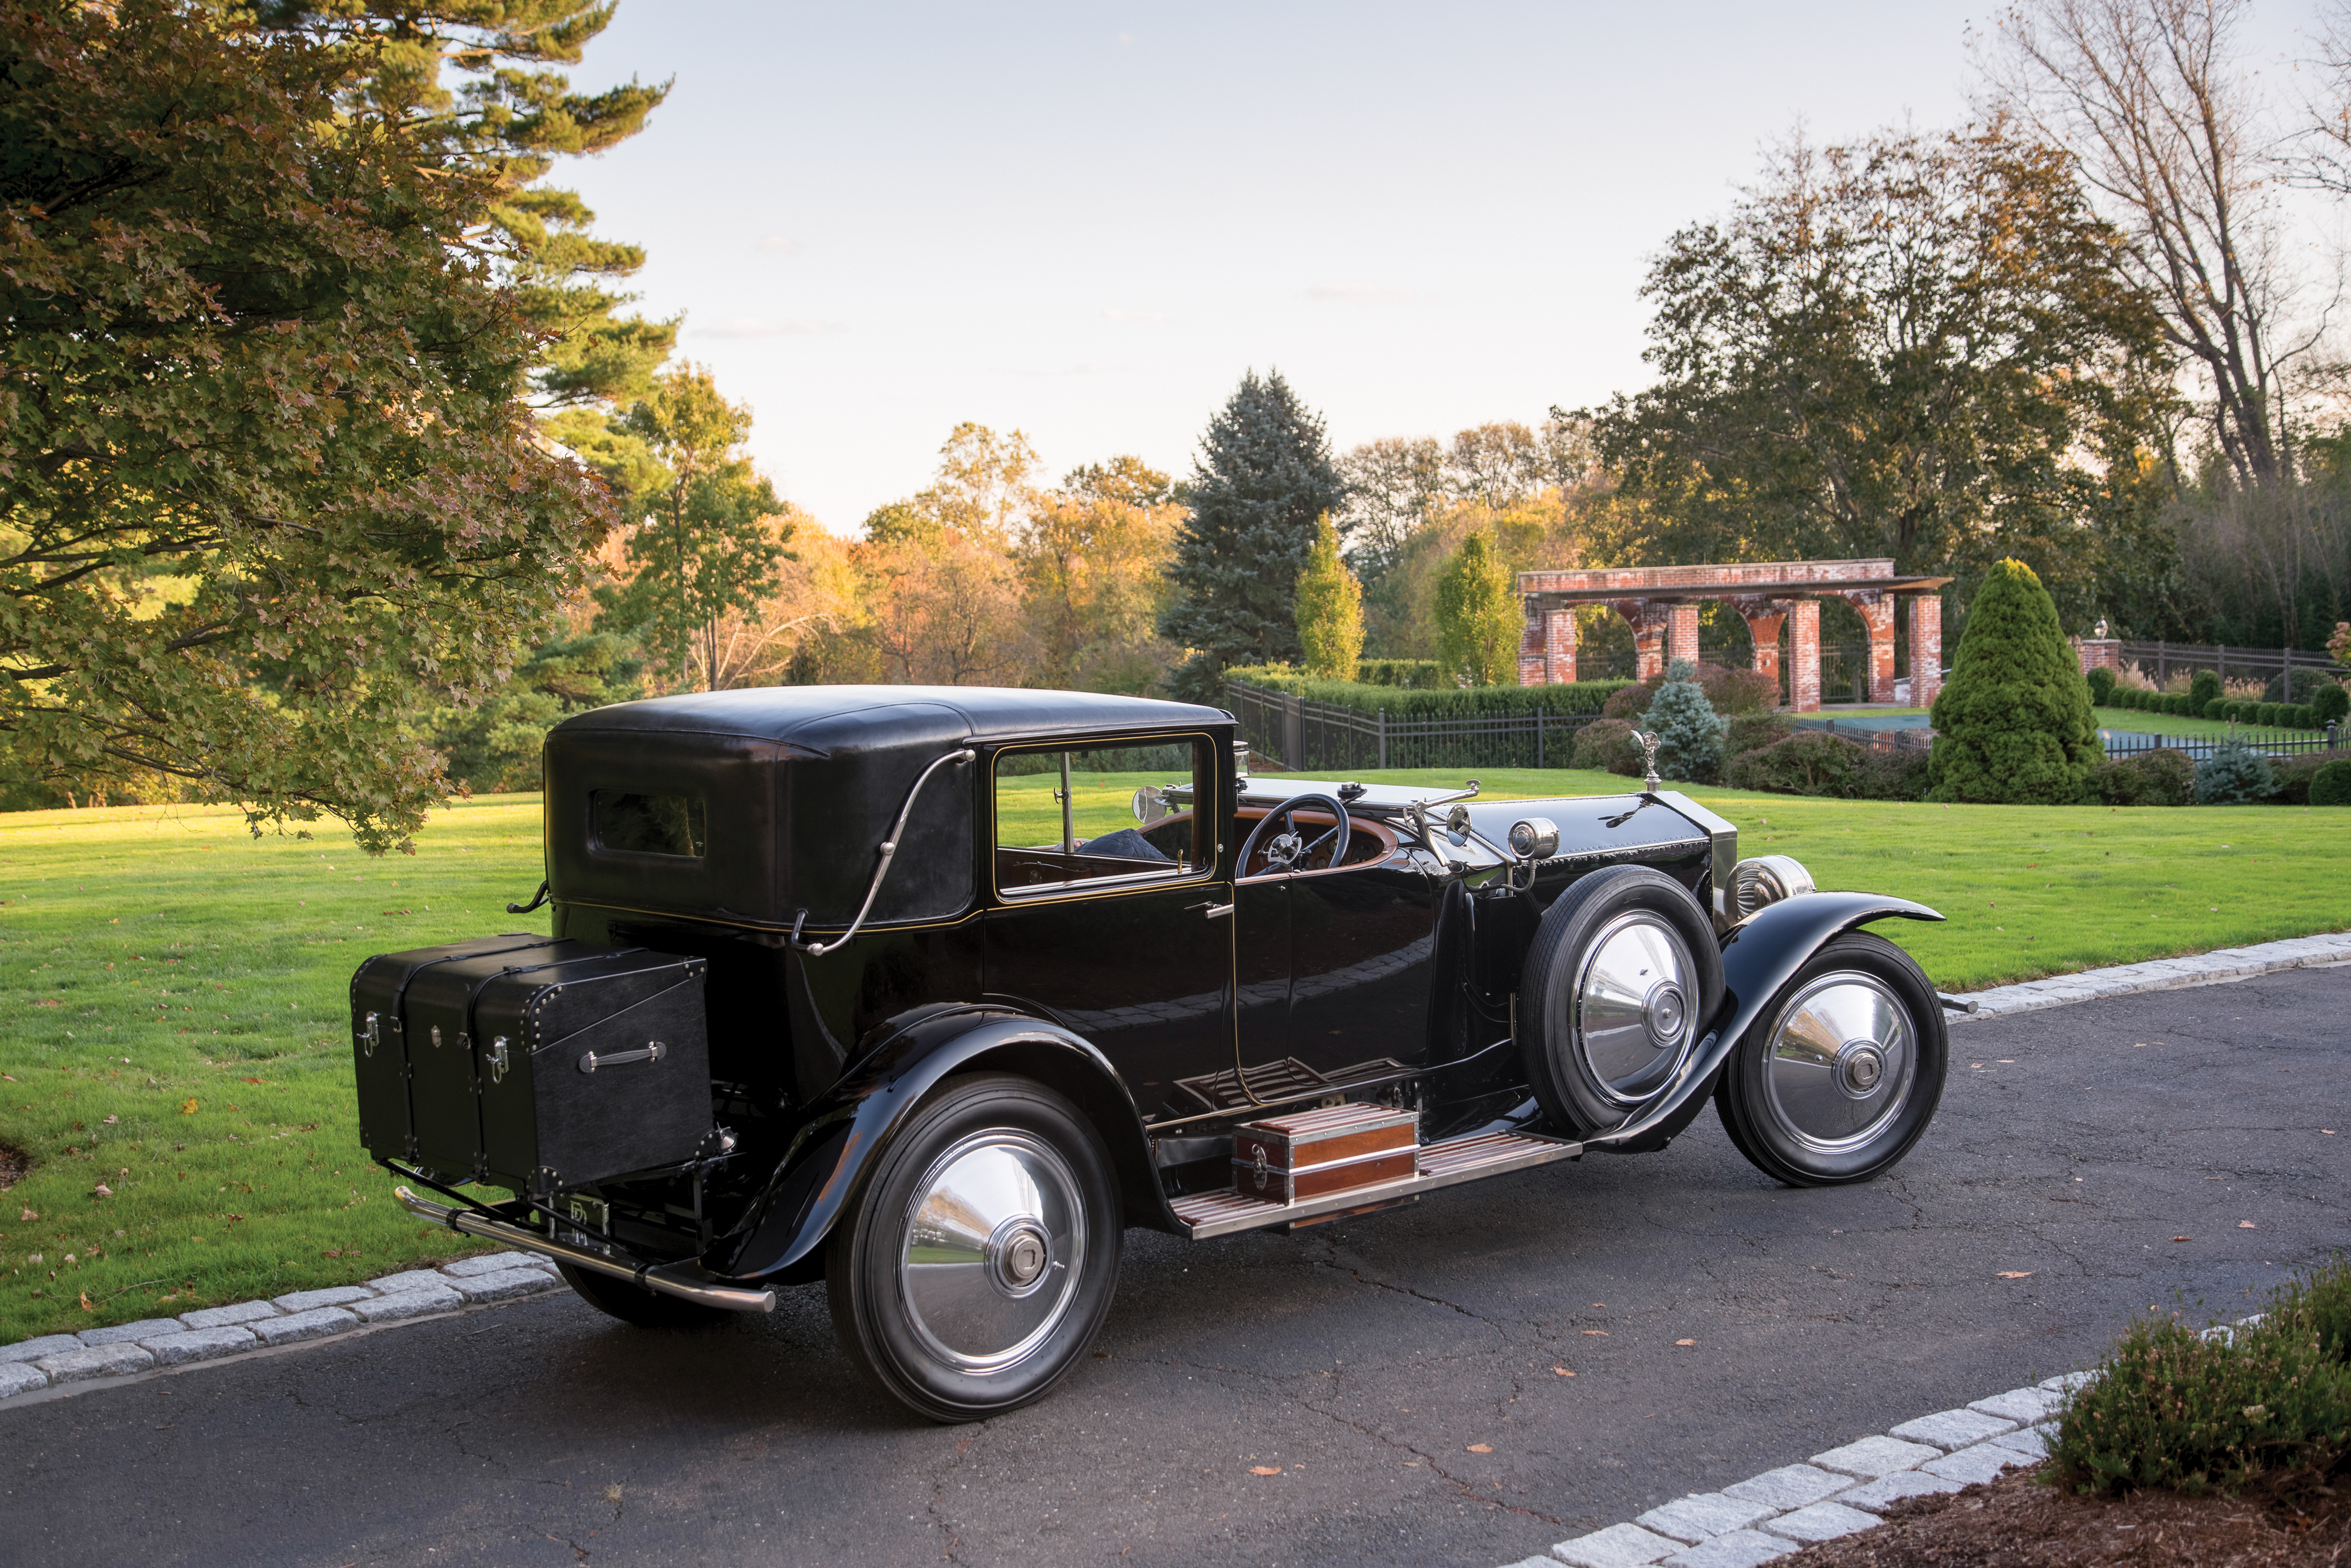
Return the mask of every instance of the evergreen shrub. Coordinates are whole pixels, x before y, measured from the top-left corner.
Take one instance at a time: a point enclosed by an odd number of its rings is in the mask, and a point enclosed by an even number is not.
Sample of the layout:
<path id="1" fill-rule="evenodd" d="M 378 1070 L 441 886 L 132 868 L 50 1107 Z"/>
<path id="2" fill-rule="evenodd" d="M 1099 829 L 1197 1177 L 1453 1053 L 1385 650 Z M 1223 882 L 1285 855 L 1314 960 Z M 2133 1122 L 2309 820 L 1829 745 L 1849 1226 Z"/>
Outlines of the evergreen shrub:
<path id="1" fill-rule="evenodd" d="M 1779 690 L 1775 679 L 1749 669 L 1737 669 L 1701 662 L 1696 665 L 1696 680 L 1717 714 L 1730 716 L 1775 711 L 1778 703 Z M 1631 719 L 1648 710 L 1667 676 L 1661 674 L 1625 685 L 1603 708 L 1607 716 Z"/>
<path id="2" fill-rule="evenodd" d="M 2098 666 L 2091 669 L 2085 676 L 2090 691 L 2094 706 L 2110 706 L 2117 687 L 2116 673 L 2111 668 Z"/>
<path id="3" fill-rule="evenodd" d="M 1969 612 L 1950 676 L 1933 706 L 1932 799 L 1942 801 L 2066 804 L 2084 799 L 2092 769 L 2104 757 L 2077 654 L 2061 633 L 2054 602 L 2030 567 L 2011 558 L 1991 569 Z"/>
<path id="4" fill-rule="evenodd" d="M 1677 660 L 1672 664 L 1648 710 L 1642 716 L 1641 727 L 1659 735 L 1656 766 L 1661 778 L 1686 782 L 1713 782 L 1719 777 L 1727 721 L 1717 714 L 1696 678 L 1696 665 L 1692 661 Z"/>
<path id="5" fill-rule="evenodd" d="M 2333 684 L 2331 677 L 2319 668 L 2297 667 L 2271 679 L 2264 695 L 2272 699 L 2288 704 L 2308 704 L 2322 685 Z"/>
<path id="6" fill-rule="evenodd" d="M 2346 759 L 2341 749 L 2323 752 L 2306 753 L 2273 759 L 2272 764 L 2276 781 L 2276 790 L 2272 799 L 2275 803 L 2302 806 L 2327 803 L 2314 800 L 2312 793 L 2318 775 L 2327 768 Z"/>
<path id="7" fill-rule="evenodd" d="M 1776 744 L 1794 732 L 1785 716 L 1775 711 L 1729 716 L 1724 743 L 1725 758 L 1733 758 L 1749 751 Z"/>
<path id="8" fill-rule="evenodd" d="M 2309 704 L 2293 706 L 2287 711 L 2287 723 L 2289 727 L 2304 730 L 2319 729 L 2325 727 L 2316 721 L 2313 708 Z"/>
<path id="9" fill-rule="evenodd" d="M 2262 727 L 2273 728 L 2281 727 L 2283 705 L 2272 701 L 2264 701 L 2256 705 L 2256 722 Z"/>
<path id="10" fill-rule="evenodd" d="M 1358 684 L 1394 687 L 1437 689 L 1443 685 L 1440 663 L 1432 659 L 1364 659 L 1358 662 L 1355 677 Z"/>
<path id="11" fill-rule="evenodd" d="M 2194 793 L 2198 804 L 2238 804 L 2267 801 L 2277 790 L 2277 780 L 2265 757 L 2232 738 L 2222 743 L 2195 765 Z"/>
<path id="12" fill-rule="evenodd" d="M 2200 713 L 2206 706 L 2224 695 L 2222 683 L 2217 672 L 2210 670 L 2199 670 L 2192 673 L 2188 695 L 2190 699 L 2191 711 Z"/>
<path id="13" fill-rule="evenodd" d="M 2228 699 L 2216 697 L 2204 703 L 2196 715 L 2210 720 L 2219 721 L 2226 718 L 2231 704 Z"/>
<path id="14" fill-rule="evenodd" d="M 1614 773 L 1630 777 L 1642 777 L 1642 750 L 1631 742 L 1635 727 L 1625 719 L 1603 717 L 1583 727 L 1576 734 L 1572 761 L 1574 768 Z"/>
<path id="15" fill-rule="evenodd" d="M 2185 753 L 2170 747 L 2160 747 L 2103 763 L 2092 772 L 2092 791 L 2098 802 L 2113 806 L 2185 806 L 2192 803 L 2196 764 Z"/>
<path id="16" fill-rule="evenodd" d="M 1830 798 L 1914 801 L 1925 799 L 1930 780 L 1929 754 L 1907 748 L 1883 748 L 1852 742 L 1823 731 L 1806 729 L 1793 732 L 1776 743 L 1735 754 L 1724 767 L 1724 783 L 1735 789 Z"/>
<path id="17" fill-rule="evenodd" d="M 2339 721 L 2351 716 L 2351 692 L 2339 685 L 2330 683 L 2321 686 L 2314 695 L 2308 705 L 2314 721 L 2313 727 L 2323 727 L 2328 721 Z"/>
<path id="18" fill-rule="evenodd" d="M 2351 806 L 2351 759 L 2336 759 L 2325 764 L 2314 771 L 2307 787 L 2307 801 L 2312 806 Z"/>

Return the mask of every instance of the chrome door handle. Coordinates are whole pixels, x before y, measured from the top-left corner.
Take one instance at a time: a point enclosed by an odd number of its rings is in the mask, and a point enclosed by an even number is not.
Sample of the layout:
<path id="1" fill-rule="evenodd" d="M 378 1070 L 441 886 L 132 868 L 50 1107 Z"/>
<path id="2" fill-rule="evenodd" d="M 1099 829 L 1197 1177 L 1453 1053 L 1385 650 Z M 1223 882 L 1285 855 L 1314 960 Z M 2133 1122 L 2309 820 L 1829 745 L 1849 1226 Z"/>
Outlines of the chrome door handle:
<path id="1" fill-rule="evenodd" d="M 1204 910 L 1204 918 L 1212 920 L 1230 915 L 1236 906 L 1230 903 L 1219 904 L 1211 902 L 1187 906 L 1188 908 Z"/>

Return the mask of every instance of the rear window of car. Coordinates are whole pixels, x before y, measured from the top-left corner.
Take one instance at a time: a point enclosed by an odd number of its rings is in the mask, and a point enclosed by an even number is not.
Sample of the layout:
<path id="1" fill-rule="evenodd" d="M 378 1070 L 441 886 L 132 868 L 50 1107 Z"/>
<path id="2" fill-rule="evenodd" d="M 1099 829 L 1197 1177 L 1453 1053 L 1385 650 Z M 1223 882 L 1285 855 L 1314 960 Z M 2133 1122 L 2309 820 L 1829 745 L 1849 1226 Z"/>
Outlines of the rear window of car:
<path id="1" fill-rule="evenodd" d="M 599 789 L 591 792 L 591 821 L 595 846 L 601 852 L 701 859 L 707 853 L 707 823 L 705 804 L 699 797 Z"/>
<path id="2" fill-rule="evenodd" d="M 1086 886 L 1175 879 L 1205 873 L 1213 864 L 1217 848 L 1205 821 L 1186 809 L 1193 800 L 1214 798 L 1214 750 L 1207 737 L 1186 737 L 1157 744 L 1113 743 L 1008 748 L 996 758 L 994 783 L 998 886 L 1007 895 L 1036 894 Z M 1173 787 L 1177 806 L 1173 810 L 1162 793 Z"/>

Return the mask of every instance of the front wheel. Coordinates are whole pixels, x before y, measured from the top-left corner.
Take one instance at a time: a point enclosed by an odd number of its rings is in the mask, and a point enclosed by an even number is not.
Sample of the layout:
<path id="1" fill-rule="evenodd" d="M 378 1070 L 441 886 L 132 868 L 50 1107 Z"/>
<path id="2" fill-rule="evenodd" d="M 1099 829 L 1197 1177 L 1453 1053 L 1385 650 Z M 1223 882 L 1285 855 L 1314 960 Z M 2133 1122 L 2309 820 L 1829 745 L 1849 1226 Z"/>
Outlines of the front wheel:
<path id="1" fill-rule="evenodd" d="M 1110 1306 L 1122 1244 L 1121 1215 L 1107 1155 L 1091 1126 L 1067 1100 L 1032 1081 L 992 1074 L 956 1082 L 918 1111 L 877 1163 L 856 1206 L 831 1238 L 826 1271 L 836 1334 L 845 1353 L 879 1388 L 926 1417 L 948 1423 L 985 1419 L 1023 1406 L 1045 1395 L 1082 1356 Z"/>
<path id="2" fill-rule="evenodd" d="M 1730 1057 L 1717 1095 L 1717 1109 L 1735 1145 L 1762 1172 L 1791 1186 L 1840 1185 L 1868 1180 L 1899 1162 L 1923 1134 L 1939 1103 L 1948 1068 L 1948 1036 L 1938 997 L 1914 959 L 1888 940 L 1865 933 L 1847 933 L 1831 941 L 1798 969 Z"/>

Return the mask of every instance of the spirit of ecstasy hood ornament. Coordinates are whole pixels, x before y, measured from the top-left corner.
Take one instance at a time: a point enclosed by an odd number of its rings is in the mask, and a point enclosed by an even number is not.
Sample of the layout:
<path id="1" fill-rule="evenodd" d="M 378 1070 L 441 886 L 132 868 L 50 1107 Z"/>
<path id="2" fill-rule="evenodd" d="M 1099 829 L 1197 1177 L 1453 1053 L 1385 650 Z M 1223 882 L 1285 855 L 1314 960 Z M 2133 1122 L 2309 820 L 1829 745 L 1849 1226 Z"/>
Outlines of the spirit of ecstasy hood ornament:
<path id="1" fill-rule="evenodd" d="M 1655 732 L 1635 730 L 1628 738 L 1630 743 L 1640 747 L 1644 751 L 1645 788 L 1652 793 L 1661 789 L 1662 781 L 1656 770 L 1656 758 L 1662 737 Z"/>

